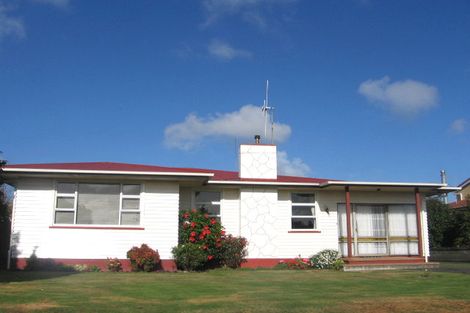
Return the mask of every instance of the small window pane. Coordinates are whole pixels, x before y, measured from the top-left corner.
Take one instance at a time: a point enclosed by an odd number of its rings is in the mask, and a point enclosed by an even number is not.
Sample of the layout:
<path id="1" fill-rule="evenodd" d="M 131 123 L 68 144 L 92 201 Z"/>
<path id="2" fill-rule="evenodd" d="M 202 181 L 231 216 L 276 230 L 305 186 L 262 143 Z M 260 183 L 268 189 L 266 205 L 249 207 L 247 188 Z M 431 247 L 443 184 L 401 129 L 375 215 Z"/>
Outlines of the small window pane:
<path id="1" fill-rule="evenodd" d="M 74 224 L 74 212 L 66 212 L 56 211 L 55 214 L 55 224 Z"/>
<path id="2" fill-rule="evenodd" d="M 208 213 L 209 215 L 216 216 L 220 215 L 220 205 L 204 204 L 200 204 L 199 206 L 198 204 L 198 209 L 202 210 Z"/>
<path id="3" fill-rule="evenodd" d="M 315 199 L 314 194 L 309 194 L 293 193 L 292 196 L 292 202 L 295 203 L 314 203 L 315 201 Z"/>
<path id="4" fill-rule="evenodd" d="M 58 183 L 57 186 L 57 192 L 60 193 L 69 193 L 67 194 L 75 193 L 75 184 L 73 183 Z"/>
<path id="5" fill-rule="evenodd" d="M 139 185 L 123 185 L 123 195 L 140 195 L 141 186 Z"/>
<path id="6" fill-rule="evenodd" d="M 315 219 L 313 218 L 292 218 L 292 229 L 315 229 Z"/>
<path id="7" fill-rule="evenodd" d="M 75 200 L 73 197 L 57 197 L 57 201 L 56 208 L 67 209 L 73 209 Z"/>
<path id="8" fill-rule="evenodd" d="M 140 223 L 140 213 L 136 212 L 123 212 L 121 215 L 121 224 L 124 225 L 139 225 Z"/>
<path id="9" fill-rule="evenodd" d="M 122 205 L 122 209 L 125 210 L 139 210 L 140 199 L 123 199 Z"/>
<path id="10" fill-rule="evenodd" d="M 195 201 L 198 202 L 219 202 L 220 200 L 220 192 L 213 192 L 203 191 L 201 192 L 196 192 L 195 195 Z"/>
<path id="11" fill-rule="evenodd" d="M 295 216 L 314 216 L 314 207 L 304 206 L 292 206 L 292 215 Z"/>

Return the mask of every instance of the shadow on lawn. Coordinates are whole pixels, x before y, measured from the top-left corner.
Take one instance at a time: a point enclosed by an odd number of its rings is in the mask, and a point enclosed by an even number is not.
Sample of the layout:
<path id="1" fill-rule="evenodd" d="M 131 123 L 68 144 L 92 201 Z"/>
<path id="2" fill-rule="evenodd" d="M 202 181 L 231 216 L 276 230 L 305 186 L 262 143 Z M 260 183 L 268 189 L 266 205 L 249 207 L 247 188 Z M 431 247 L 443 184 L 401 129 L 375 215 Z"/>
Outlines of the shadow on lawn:
<path id="1" fill-rule="evenodd" d="M 77 274 L 77 272 L 63 272 L 55 271 L 57 272 L 35 271 L 0 271 L 0 283 L 20 282 L 40 280 L 49 279 L 67 276 Z"/>

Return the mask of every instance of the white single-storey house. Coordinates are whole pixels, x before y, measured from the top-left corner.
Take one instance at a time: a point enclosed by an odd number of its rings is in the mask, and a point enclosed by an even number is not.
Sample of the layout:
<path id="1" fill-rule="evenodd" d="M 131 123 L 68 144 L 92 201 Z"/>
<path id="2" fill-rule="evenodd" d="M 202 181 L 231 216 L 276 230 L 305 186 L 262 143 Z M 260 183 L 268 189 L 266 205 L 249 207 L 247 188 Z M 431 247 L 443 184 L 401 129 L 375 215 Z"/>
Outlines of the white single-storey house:
<path id="1" fill-rule="evenodd" d="M 5 166 L 3 170 L 8 183 L 15 187 L 12 222 L 11 258 L 20 269 L 33 252 L 40 258 L 52 259 L 65 264 L 95 264 L 103 266 L 109 257 L 125 260 L 127 251 L 133 246 L 145 243 L 159 251 L 164 269 L 174 270 L 171 251 L 178 241 L 178 210 L 205 207 L 214 216 L 219 218 L 227 233 L 244 237 L 249 241 L 246 267 L 271 266 L 281 261 L 299 256 L 307 257 L 324 249 L 338 249 L 346 262 L 352 264 L 391 263 L 424 264 L 429 256 L 428 233 L 425 197 L 457 190 L 441 183 L 405 183 L 348 181 L 278 175 L 276 145 L 256 144 L 241 144 L 239 158 L 239 172 L 204 169 L 166 167 L 106 162 L 84 163 L 22 164 Z"/>

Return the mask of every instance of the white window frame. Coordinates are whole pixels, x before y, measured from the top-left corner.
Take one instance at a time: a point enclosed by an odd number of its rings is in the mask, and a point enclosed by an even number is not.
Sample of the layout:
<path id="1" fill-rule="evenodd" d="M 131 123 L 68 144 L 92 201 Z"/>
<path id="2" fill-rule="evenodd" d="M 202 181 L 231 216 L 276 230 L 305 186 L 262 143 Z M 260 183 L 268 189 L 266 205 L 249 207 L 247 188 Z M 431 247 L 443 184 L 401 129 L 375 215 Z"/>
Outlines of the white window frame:
<path id="1" fill-rule="evenodd" d="M 123 226 L 122 221 L 122 213 L 139 213 L 139 224 L 123 224 L 126 225 L 131 225 L 129 226 L 135 225 L 137 226 L 141 224 L 141 201 L 142 185 L 140 184 L 133 184 L 129 183 L 127 184 L 121 184 L 120 194 L 119 213 L 119 225 Z M 137 195 L 124 195 L 123 190 L 123 186 L 126 185 L 139 185 L 139 194 Z M 139 207 L 137 210 L 133 209 L 123 209 L 123 201 L 127 199 L 135 199 L 139 200 Z"/>
<path id="2" fill-rule="evenodd" d="M 107 224 L 103 226 L 109 227 L 116 226 L 120 226 L 127 227 L 125 226 L 136 227 L 142 225 L 142 206 L 141 197 L 143 190 L 143 184 L 139 183 L 120 183 L 120 184 L 105 182 L 80 182 L 60 181 L 55 182 L 55 194 L 54 203 L 52 224 L 56 226 L 60 226 L 81 225 L 93 227 L 94 226 L 101 226 L 101 224 L 77 224 L 78 202 L 78 188 L 79 184 L 101 184 L 120 185 L 120 190 L 119 213 L 118 224 Z M 56 212 L 74 212 L 74 220 L 73 224 L 56 223 Z M 122 213 L 139 213 L 139 224 L 122 224 Z M 57 204 L 59 196 L 60 197 L 74 198 L 74 208 L 58 208 Z M 139 195 L 123 195 L 123 185 L 138 185 L 140 188 Z M 137 210 L 133 209 L 123 209 L 123 200 L 128 199 L 139 199 L 139 207 Z M 57 192 L 59 184 L 75 184 L 75 193 L 61 193 Z"/>
<path id="3" fill-rule="evenodd" d="M 208 213 L 209 217 L 211 217 L 218 218 L 220 222 L 221 221 L 221 217 L 222 205 L 221 207 L 222 199 L 222 193 L 221 191 L 213 190 L 195 190 L 192 195 L 192 201 L 194 205 L 192 206 L 198 209 L 200 205 L 208 204 L 213 205 L 218 205 L 219 207 L 219 214 L 216 215 Z M 219 201 L 203 202 L 197 202 L 196 199 L 196 193 L 198 192 L 218 193 L 219 193 Z"/>
<path id="4" fill-rule="evenodd" d="M 54 209 L 53 219 L 53 223 L 56 224 L 55 222 L 56 218 L 56 212 L 74 212 L 73 225 L 77 224 L 76 223 L 77 217 L 77 212 L 78 190 L 78 183 L 70 182 L 57 182 L 55 188 Z M 74 198 L 74 207 L 72 208 L 59 208 L 57 207 L 58 203 L 58 199 L 61 197 L 70 198 Z M 74 193 L 59 193 L 58 190 L 58 185 L 61 184 L 73 184 L 75 189 Z M 56 225 L 70 225 L 72 224 L 67 224 L 60 223 Z"/>
<path id="5" fill-rule="evenodd" d="M 290 211 L 290 230 L 295 231 L 307 231 L 318 230 L 317 208 L 316 203 L 316 194 L 312 192 L 291 192 L 290 195 L 291 210 Z M 314 228 L 293 228 L 292 226 L 292 222 L 293 218 L 306 218 L 313 219 Z M 313 195 L 314 201 L 315 202 L 309 203 L 305 203 L 295 202 L 294 203 L 292 199 L 294 194 L 306 194 Z M 293 215 L 293 206 L 301 206 L 314 208 L 313 209 L 312 215 Z"/>

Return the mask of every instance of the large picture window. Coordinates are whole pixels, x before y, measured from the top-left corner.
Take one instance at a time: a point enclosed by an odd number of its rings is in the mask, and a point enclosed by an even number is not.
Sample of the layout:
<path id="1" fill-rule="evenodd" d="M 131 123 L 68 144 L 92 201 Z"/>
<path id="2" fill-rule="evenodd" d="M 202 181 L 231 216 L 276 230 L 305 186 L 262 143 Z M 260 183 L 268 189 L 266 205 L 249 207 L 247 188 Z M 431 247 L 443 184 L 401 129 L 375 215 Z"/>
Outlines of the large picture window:
<path id="1" fill-rule="evenodd" d="M 315 198 L 314 194 L 306 193 L 292 193 L 291 196 L 292 209 L 291 216 L 291 229 L 316 229 L 317 225 L 316 226 L 315 203 Z"/>
<path id="2" fill-rule="evenodd" d="M 195 208 L 205 210 L 210 216 L 215 218 L 220 221 L 220 192 L 210 191 L 195 191 Z"/>
<path id="3" fill-rule="evenodd" d="M 415 204 L 368 204 L 355 203 L 351 204 L 352 210 L 351 214 L 352 246 L 352 254 L 355 256 L 375 256 L 382 255 L 403 256 L 418 255 L 418 238 L 416 212 Z M 340 251 L 342 255 L 347 255 L 347 223 L 346 208 L 345 204 L 339 203 L 338 207 L 339 243 Z"/>
<path id="4" fill-rule="evenodd" d="M 56 201 L 54 219 L 54 224 L 105 225 L 140 225 L 140 194 L 141 186 L 137 184 L 115 184 L 81 183 L 57 183 Z"/>

